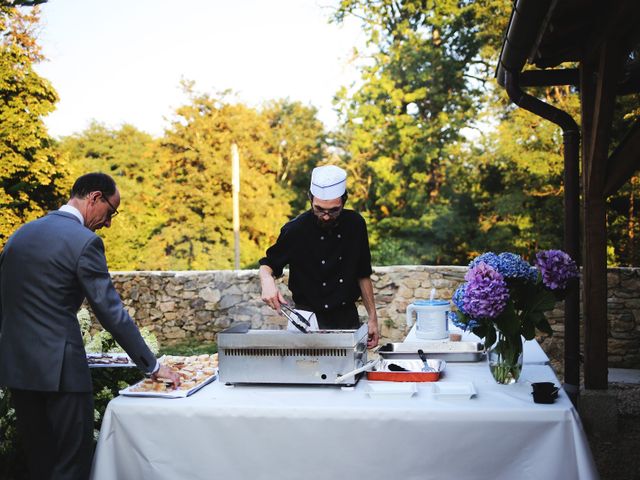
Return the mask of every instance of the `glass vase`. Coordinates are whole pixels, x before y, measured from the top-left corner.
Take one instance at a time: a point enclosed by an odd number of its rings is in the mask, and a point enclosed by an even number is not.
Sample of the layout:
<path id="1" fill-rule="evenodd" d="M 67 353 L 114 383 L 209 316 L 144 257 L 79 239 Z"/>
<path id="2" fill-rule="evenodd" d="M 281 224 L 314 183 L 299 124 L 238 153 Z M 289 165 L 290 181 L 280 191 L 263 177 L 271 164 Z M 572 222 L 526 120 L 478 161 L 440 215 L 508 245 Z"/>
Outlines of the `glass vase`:
<path id="1" fill-rule="evenodd" d="M 520 335 L 508 336 L 496 329 L 496 342 L 488 349 L 487 353 L 490 370 L 495 381 L 500 384 L 512 384 L 516 382 L 520 376 L 523 363 L 523 353 L 522 338 Z"/>

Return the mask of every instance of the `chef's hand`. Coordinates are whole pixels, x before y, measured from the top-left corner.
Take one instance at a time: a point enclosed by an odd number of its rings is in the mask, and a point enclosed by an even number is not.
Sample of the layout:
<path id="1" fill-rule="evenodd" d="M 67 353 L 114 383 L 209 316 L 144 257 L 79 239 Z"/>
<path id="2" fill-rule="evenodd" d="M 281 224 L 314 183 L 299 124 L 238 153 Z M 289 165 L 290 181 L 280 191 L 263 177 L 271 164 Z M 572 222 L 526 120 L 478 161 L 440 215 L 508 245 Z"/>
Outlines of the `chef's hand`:
<path id="1" fill-rule="evenodd" d="M 369 318 L 368 325 L 368 341 L 367 346 L 369 349 L 373 348 L 377 346 L 379 342 L 379 334 L 377 317 L 375 318 Z"/>
<path id="2" fill-rule="evenodd" d="M 265 265 L 261 266 L 259 271 L 262 290 L 261 299 L 268 305 L 279 313 L 281 312 L 280 308 L 281 304 L 288 304 L 277 287 L 270 268 Z"/>
<path id="3" fill-rule="evenodd" d="M 162 364 L 161 363 L 160 367 L 156 373 L 151 375 L 152 379 L 155 381 L 159 380 L 171 382 L 176 389 L 181 383 L 179 374 L 167 366 Z"/>

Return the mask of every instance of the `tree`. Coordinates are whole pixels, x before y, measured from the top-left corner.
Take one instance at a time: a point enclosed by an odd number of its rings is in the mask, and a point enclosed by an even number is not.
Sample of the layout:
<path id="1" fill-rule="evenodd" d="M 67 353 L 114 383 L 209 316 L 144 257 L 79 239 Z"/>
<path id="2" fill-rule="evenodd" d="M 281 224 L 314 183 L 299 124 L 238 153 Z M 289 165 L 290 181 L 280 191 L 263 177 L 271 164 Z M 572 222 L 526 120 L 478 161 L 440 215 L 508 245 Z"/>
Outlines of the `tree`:
<path id="1" fill-rule="evenodd" d="M 106 252 L 110 267 L 115 270 L 155 269 L 157 258 L 146 248 L 149 240 L 155 230 L 164 220 L 157 207 L 162 200 L 154 174 L 156 158 L 155 150 L 157 142 L 149 135 L 130 125 L 124 125 L 118 129 L 111 129 L 94 122 L 85 131 L 61 139 L 59 149 L 69 160 L 70 177 L 74 179 L 83 174 L 95 171 L 101 171 L 114 177 L 121 195 L 121 214 L 114 219 L 110 228 L 96 232 L 104 238 L 109 247 Z"/>
<path id="2" fill-rule="evenodd" d="M 292 211 L 296 213 L 303 211 L 308 208 L 308 200 L 309 180 L 312 169 L 323 161 L 326 155 L 326 136 L 322 122 L 317 119 L 317 108 L 305 106 L 299 102 L 292 102 L 287 99 L 269 102 L 261 112 L 266 116 L 269 125 L 271 134 L 272 152 L 278 156 L 277 181 L 285 188 L 290 190 L 294 196 L 291 202 Z"/>
<path id="3" fill-rule="evenodd" d="M 191 102 L 177 109 L 175 121 L 162 140 L 158 152 L 158 187 L 163 200 L 158 206 L 165 220 L 156 230 L 147 247 L 155 253 L 161 268 L 180 269 L 212 269 L 233 268 L 234 257 L 232 219 L 231 165 L 230 153 L 232 142 L 239 146 L 241 173 L 240 212 L 241 266 L 255 265 L 266 249 L 275 239 L 279 228 L 290 215 L 289 193 L 280 186 L 277 178 L 279 159 L 273 147 L 268 119 L 257 111 L 239 103 L 231 103 L 228 92 L 214 96 L 194 93 L 192 83 L 185 86 Z"/>
<path id="4" fill-rule="evenodd" d="M 121 214 L 113 222 L 111 228 L 98 231 L 110 245 L 107 251 L 111 268 L 124 270 L 145 269 L 204 269 L 233 268 L 233 243 L 230 178 L 231 174 L 230 148 L 233 141 L 239 145 L 241 164 L 241 261 L 243 266 L 254 265 L 277 236 L 280 227 L 290 215 L 290 203 L 296 192 L 305 197 L 310 166 L 319 161 L 323 153 L 324 132 L 313 108 L 285 100 L 269 103 L 262 112 L 230 101 L 228 92 L 213 96 L 195 93 L 191 84 L 185 84 L 191 102 L 178 109 L 172 126 L 161 139 L 155 139 L 129 125 L 113 130 L 95 122 L 83 132 L 62 139 L 58 150 L 69 159 L 70 174 L 72 178 L 91 171 L 104 171 L 116 179 L 122 198 Z M 295 191 L 299 177 L 306 183 L 299 193 Z"/>
<path id="5" fill-rule="evenodd" d="M 377 238 L 399 245 L 406 251 L 405 258 L 413 258 L 420 262 L 435 262 L 452 257 L 441 254 L 438 233 L 433 231 L 440 216 L 449 217 L 456 211 L 455 202 L 444 194 L 450 173 L 459 171 L 456 155 L 464 139 L 459 132 L 472 124 L 480 109 L 483 96 L 482 86 L 488 75 L 488 64 L 482 53 L 496 51 L 485 47 L 489 38 L 482 27 L 489 24 L 496 31 L 495 9 L 509 2 L 504 1 L 480 2 L 447 0 L 435 2 L 413 0 L 399 1 L 343 0 L 335 16 L 336 21 L 341 21 L 349 14 L 361 19 L 368 38 L 368 61 L 362 68 L 362 85 L 352 93 L 346 88 L 338 93 L 336 101 L 341 114 L 342 128 L 336 142 L 344 149 L 346 162 L 354 180 L 352 198 L 371 220 L 373 252 L 381 246 Z"/>
<path id="6" fill-rule="evenodd" d="M 57 99 L 57 94 L 49 82 L 35 73 L 32 66 L 43 59 L 32 31 L 38 23 L 39 15 L 37 8 L 25 11 L 4 4 L 0 9 L 0 119 L 0 204 L 1 212 L 0 231 L 0 244 L 4 244 L 9 236 L 19 225 L 43 215 L 49 209 L 56 208 L 64 201 L 70 186 L 64 160 L 56 152 L 42 119 L 53 110 Z"/>

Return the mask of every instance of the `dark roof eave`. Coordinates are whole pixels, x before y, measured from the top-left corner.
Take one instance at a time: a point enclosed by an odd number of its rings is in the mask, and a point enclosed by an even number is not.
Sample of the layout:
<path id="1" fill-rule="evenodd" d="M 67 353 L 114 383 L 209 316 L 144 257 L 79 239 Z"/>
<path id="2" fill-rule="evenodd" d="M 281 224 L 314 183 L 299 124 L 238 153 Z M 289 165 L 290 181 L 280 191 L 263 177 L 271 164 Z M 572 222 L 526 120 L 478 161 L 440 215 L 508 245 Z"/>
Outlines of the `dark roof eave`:
<path id="1" fill-rule="evenodd" d="M 505 88 L 505 70 L 515 73 L 519 73 L 526 63 L 528 59 L 532 58 L 539 41 L 544 31 L 557 0 L 517 0 L 514 5 L 500 55 L 496 74 L 497 82 Z"/>

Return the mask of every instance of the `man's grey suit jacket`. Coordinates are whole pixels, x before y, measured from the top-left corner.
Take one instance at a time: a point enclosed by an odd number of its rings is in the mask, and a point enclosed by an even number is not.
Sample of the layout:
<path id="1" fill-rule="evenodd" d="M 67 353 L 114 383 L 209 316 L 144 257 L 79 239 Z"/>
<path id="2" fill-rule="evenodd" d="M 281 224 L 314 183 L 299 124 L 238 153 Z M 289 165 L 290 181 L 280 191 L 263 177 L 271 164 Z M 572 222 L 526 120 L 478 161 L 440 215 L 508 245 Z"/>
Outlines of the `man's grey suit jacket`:
<path id="1" fill-rule="evenodd" d="M 156 359 L 143 340 L 136 325 L 123 307 L 121 299 L 113 286 L 106 262 L 103 241 L 69 212 L 56 211 L 24 225 L 11 236 L 0 255 L 0 384 L 11 388 L 40 391 L 91 392 L 91 380 L 80 329 L 76 314 L 85 296 L 99 321 L 143 371 L 148 372 L 154 368 Z"/>

